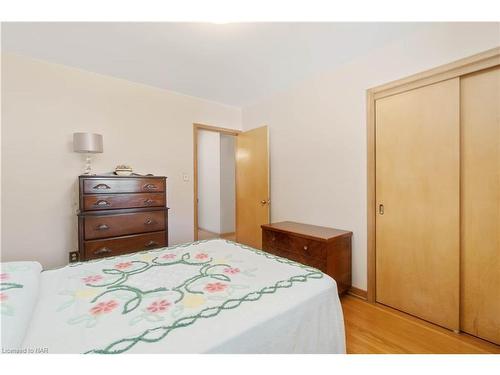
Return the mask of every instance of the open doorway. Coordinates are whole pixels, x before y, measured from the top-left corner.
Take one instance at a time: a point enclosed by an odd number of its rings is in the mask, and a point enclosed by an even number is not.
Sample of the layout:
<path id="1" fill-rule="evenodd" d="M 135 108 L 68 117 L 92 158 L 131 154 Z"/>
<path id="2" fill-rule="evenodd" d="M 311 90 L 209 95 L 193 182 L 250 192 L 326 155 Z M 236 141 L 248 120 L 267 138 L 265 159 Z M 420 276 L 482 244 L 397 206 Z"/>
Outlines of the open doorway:
<path id="1" fill-rule="evenodd" d="M 195 240 L 202 240 L 216 238 L 223 238 L 236 241 L 236 136 L 239 132 L 235 130 L 225 129 L 203 125 L 195 124 L 194 128 L 195 184 Z"/>
<path id="2" fill-rule="evenodd" d="M 235 204 L 235 136 L 214 131 L 199 129 L 198 134 L 198 203 L 198 239 L 225 238 L 235 240 L 235 217 L 236 213 Z"/>
<path id="3" fill-rule="evenodd" d="M 261 248 L 261 225 L 269 223 L 270 214 L 268 130 L 267 125 L 244 132 L 200 124 L 193 124 L 194 204 L 194 240 L 200 240 L 216 238 L 224 238 L 257 248 Z"/>

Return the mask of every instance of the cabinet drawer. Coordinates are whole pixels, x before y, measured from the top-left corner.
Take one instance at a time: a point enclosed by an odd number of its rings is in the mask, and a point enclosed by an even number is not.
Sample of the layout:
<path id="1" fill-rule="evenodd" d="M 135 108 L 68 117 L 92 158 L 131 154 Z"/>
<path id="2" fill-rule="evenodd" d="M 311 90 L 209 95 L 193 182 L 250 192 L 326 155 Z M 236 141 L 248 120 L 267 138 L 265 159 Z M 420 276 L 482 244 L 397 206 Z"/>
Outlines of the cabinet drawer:
<path id="1" fill-rule="evenodd" d="M 322 271 L 322 272 L 326 272 L 326 259 L 320 259 L 314 258 L 304 254 L 299 254 L 292 252 L 284 250 L 276 249 L 272 249 L 266 250 L 265 250 L 272 254 L 300 263 L 306 265 L 316 268 Z"/>
<path id="2" fill-rule="evenodd" d="M 86 216 L 84 220 L 85 239 L 87 240 L 132 234 L 165 230 L 165 212 L 161 211 L 154 211 L 150 212 L 145 212 L 114 215 L 90 216 Z"/>
<path id="3" fill-rule="evenodd" d="M 88 179 L 84 179 L 83 184 L 83 192 L 86 194 L 98 194 L 121 193 L 159 192 L 165 192 L 165 180 L 158 178 L 121 178 L 99 179 L 94 179 L 90 178 Z"/>
<path id="4" fill-rule="evenodd" d="M 326 244 L 323 242 L 295 236 L 290 236 L 291 239 L 290 250 L 292 252 L 319 259 L 327 260 L 326 259 L 327 254 L 326 249 Z"/>
<path id="5" fill-rule="evenodd" d="M 263 232 L 263 246 L 267 246 L 267 248 L 274 249 L 279 249 L 286 250 L 290 248 L 291 241 L 289 235 L 283 233 L 265 230 Z"/>
<path id="6" fill-rule="evenodd" d="M 87 211 L 126 208 L 160 207 L 165 207 L 165 197 L 163 193 L 139 193 L 137 194 L 96 195 L 85 195 L 83 198 L 83 209 Z"/>
<path id="7" fill-rule="evenodd" d="M 106 257 L 124 254 L 147 249 L 151 249 L 159 247 L 167 246 L 165 235 L 164 231 L 146 234 L 134 235 L 99 240 L 85 241 L 84 244 L 84 256 L 85 260 L 97 258 Z"/>
<path id="8" fill-rule="evenodd" d="M 284 250 L 285 251 L 297 254 L 297 255 L 315 258 L 322 260 L 326 260 L 326 246 L 324 242 L 319 241 L 283 233 L 265 230 L 263 233 L 263 244 L 270 249 Z"/>

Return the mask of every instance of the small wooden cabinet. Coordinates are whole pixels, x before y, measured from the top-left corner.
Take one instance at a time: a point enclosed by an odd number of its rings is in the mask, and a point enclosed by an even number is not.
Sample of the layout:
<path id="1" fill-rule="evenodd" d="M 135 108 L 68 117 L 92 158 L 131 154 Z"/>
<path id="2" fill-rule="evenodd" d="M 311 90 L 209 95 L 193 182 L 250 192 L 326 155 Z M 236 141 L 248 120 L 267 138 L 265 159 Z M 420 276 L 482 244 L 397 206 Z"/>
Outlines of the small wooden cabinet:
<path id="1" fill-rule="evenodd" d="M 80 209 L 78 216 L 79 260 L 86 260 L 129 253 L 147 249 L 168 246 L 168 209 L 166 205 L 166 177 L 149 176 L 145 177 L 137 176 L 79 176 L 79 201 Z"/>
<path id="2" fill-rule="evenodd" d="M 272 224 L 262 225 L 262 242 L 263 250 L 273 254 L 317 268 L 330 276 L 336 281 L 339 294 L 343 294 L 349 290 L 351 286 L 351 244 L 352 232 L 330 228 L 292 222 L 287 221 Z"/>

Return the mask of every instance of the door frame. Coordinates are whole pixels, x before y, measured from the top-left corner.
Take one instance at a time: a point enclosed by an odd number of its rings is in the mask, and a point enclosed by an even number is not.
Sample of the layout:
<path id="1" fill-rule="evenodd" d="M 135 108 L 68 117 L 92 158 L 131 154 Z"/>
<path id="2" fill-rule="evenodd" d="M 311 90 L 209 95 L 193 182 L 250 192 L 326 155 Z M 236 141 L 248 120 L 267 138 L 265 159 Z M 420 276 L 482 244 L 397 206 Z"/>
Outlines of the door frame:
<path id="1" fill-rule="evenodd" d="M 366 95 L 367 123 L 367 300 L 372 303 L 376 303 L 376 240 L 375 236 L 376 222 L 376 177 L 375 170 L 376 160 L 375 137 L 375 108 L 376 100 L 389 96 L 436 83 L 500 65 L 500 46 L 492 49 L 419 73 L 394 81 L 368 89 Z"/>
<path id="2" fill-rule="evenodd" d="M 242 131 L 234 129 L 224 128 L 205 124 L 197 123 L 193 123 L 193 188 L 194 196 L 193 194 L 194 220 L 194 241 L 198 241 L 198 173 L 198 130 L 205 130 L 215 132 L 222 134 L 229 135 L 238 136 Z M 235 188 L 236 190 L 236 183 Z M 236 211 L 235 216 L 236 218 Z"/>

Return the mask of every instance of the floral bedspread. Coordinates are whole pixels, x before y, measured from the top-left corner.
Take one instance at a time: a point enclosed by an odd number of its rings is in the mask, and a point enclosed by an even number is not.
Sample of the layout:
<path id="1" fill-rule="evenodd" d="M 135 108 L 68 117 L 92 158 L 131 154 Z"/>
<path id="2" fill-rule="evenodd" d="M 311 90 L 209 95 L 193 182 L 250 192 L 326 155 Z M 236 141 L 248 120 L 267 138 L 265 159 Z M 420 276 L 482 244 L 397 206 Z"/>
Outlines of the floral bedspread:
<path id="1" fill-rule="evenodd" d="M 215 345 L 219 345 L 239 332 L 244 332 L 253 326 L 300 302 L 304 298 L 290 299 L 290 294 L 284 294 L 286 290 L 301 289 L 300 293 L 313 294 L 313 285 L 304 291 L 305 284 L 321 284 L 320 290 L 336 287 L 331 279 L 316 269 L 229 241 L 211 240 L 117 257 L 70 265 L 60 269 L 42 272 L 39 300 L 30 329 L 24 343 L 25 347 L 47 347 L 50 353 L 73 352 L 96 353 L 151 352 L 191 352 L 208 351 Z"/>
<path id="2" fill-rule="evenodd" d="M 8 265 L 8 267 L 2 267 L 0 275 L 0 314 L 3 316 L 13 316 L 16 311 L 15 306 L 9 303 L 11 299 L 12 294 L 15 294 L 15 290 L 23 288 L 25 286 L 16 280 L 11 280 L 12 278 L 11 274 L 13 273 L 12 269 L 15 271 L 20 268 L 19 266 L 13 267 L 12 265 Z M 26 268 L 28 266 L 22 266 Z"/>
<path id="3" fill-rule="evenodd" d="M 42 268 L 40 264 L 36 262 L 10 262 L 1 264 L 0 277 L 0 302 L 1 340 L 2 352 L 7 352 L 18 349 L 21 345 L 30 322 L 37 299 L 40 274 Z"/>

